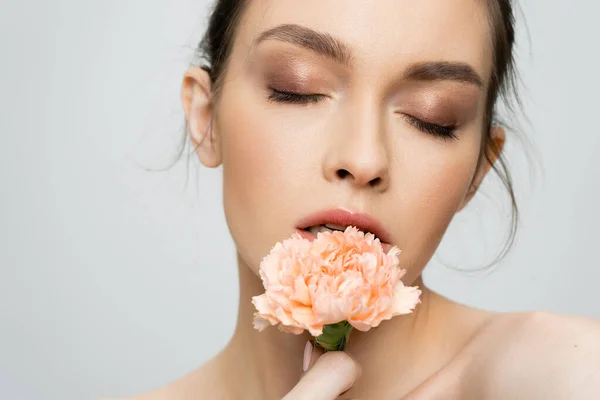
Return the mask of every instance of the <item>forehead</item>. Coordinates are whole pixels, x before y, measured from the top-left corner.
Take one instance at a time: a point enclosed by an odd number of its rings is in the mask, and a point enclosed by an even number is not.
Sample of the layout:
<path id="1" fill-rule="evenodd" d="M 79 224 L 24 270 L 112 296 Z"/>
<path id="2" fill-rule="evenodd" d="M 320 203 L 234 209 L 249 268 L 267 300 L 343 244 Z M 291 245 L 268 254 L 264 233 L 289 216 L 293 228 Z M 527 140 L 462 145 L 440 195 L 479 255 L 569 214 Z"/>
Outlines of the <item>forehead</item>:
<path id="1" fill-rule="evenodd" d="M 254 40 L 262 32 L 282 24 L 298 24 L 330 35 L 346 43 L 352 51 L 355 67 L 366 73 L 371 70 L 389 67 L 397 68 L 414 62 L 427 61 L 455 61 L 469 64 L 482 76 L 486 78 L 490 75 L 492 56 L 491 37 L 486 6 L 484 0 L 268 0 L 251 0 L 245 12 L 237 31 L 235 48 L 244 52 L 250 51 Z"/>

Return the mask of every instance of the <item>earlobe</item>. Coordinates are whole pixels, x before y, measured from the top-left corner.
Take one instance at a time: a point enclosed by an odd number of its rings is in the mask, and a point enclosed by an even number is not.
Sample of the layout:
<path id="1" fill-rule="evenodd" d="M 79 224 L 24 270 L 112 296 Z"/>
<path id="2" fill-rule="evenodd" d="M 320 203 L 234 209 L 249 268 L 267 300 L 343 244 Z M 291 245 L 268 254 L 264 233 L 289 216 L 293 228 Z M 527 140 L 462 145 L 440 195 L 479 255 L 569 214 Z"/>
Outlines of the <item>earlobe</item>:
<path id="1" fill-rule="evenodd" d="M 213 115 L 213 108 L 211 82 L 208 72 L 198 67 L 191 67 L 186 71 L 183 82 L 181 92 L 181 99 L 186 117 L 191 142 L 201 162 L 206 166 L 212 168 L 219 166 L 221 163 L 221 155 L 219 138 L 213 127 L 212 121 Z"/>
<path id="2" fill-rule="evenodd" d="M 461 211 L 470 201 L 476 193 L 483 180 L 500 156 L 504 148 L 506 137 L 504 128 L 497 126 L 493 126 L 490 131 L 488 142 L 485 150 L 485 154 L 482 154 L 482 158 L 480 161 L 478 169 L 469 189 L 458 210 Z"/>

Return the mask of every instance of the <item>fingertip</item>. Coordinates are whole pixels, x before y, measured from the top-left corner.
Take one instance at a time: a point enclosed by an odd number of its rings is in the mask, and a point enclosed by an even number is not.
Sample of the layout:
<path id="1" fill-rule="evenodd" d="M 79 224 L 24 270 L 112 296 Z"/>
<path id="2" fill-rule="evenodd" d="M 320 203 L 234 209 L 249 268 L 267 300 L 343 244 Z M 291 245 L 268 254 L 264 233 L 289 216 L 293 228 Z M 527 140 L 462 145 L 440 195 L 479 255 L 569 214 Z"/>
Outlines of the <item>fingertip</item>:
<path id="1" fill-rule="evenodd" d="M 304 373 L 313 367 L 316 363 L 319 358 L 324 354 L 324 350 L 319 346 L 317 346 L 314 342 L 309 340 L 305 345 L 303 365 L 303 371 Z"/>
<path id="2" fill-rule="evenodd" d="M 312 358 L 313 346 L 310 340 L 306 342 L 303 357 L 303 372 L 305 372 L 309 369 L 311 362 Z"/>
<path id="3" fill-rule="evenodd" d="M 334 351 L 326 353 L 319 359 L 328 364 L 331 371 L 332 375 L 336 375 L 341 379 L 346 382 L 348 386 L 346 390 L 349 389 L 362 373 L 362 369 L 358 362 L 348 354 L 342 351 Z"/>
<path id="4" fill-rule="evenodd" d="M 310 357 L 309 366 L 298 383 L 285 398 L 286 400 L 297 399 L 304 399 L 321 400 L 337 398 L 340 394 L 348 391 L 361 374 L 361 369 L 358 363 L 349 355 L 342 351 L 333 351 L 325 352 L 322 348 L 314 346 L 312 342 L 309 342 L 310 346 L 305 344 L 305 355 L 310 348 Z"/>

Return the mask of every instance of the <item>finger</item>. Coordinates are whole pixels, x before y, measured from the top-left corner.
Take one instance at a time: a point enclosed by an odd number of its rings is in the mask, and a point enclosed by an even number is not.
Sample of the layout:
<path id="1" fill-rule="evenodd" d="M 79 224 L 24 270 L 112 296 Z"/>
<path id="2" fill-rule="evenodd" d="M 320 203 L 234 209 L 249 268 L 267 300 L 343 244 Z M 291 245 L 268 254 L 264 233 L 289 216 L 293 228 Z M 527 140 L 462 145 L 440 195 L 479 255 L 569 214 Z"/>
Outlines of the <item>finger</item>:
<path id="1" fill-rule="evenodd" d="M 308 370 L 314 366 L 319 357 L 324 354 L 324 349 L 319 346 L 316 346 L 312 341 L 308 341 L 305 347 L 303 363 L 303 374 L 305 374 Z"/>
<path id="2" fill-rule="evenodd" d="M 334 351 L 325 353 L 317 359 L 315 363 L 300 380 L 296 386 L 284 398 L 284 400 L 298 400 L 302 399 L 321 400 L 330 400 L 335 399 L 341 394 L 351 388 L 360 375 L 361 370 L 359 365 L 346 353 L 339 351 Z"/>

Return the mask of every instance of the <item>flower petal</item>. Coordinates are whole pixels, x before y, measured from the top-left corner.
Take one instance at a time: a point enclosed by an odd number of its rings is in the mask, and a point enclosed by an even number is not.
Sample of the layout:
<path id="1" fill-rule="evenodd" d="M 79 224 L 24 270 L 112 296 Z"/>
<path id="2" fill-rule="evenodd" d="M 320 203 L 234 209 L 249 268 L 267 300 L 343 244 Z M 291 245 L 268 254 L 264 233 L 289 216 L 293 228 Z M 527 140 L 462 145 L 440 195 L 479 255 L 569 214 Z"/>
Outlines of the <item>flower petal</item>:
<path id="1" fill-rule="evenodd" d="M 402 281 L 398 281 L 394 289 L 394 297 L 393 308 L 392 312 L 394 316 L 411 313 L 417 305 L 421 302 L 419 298 L 422 292 L 416 287 L 408 287 L 403 285 Z"/>

